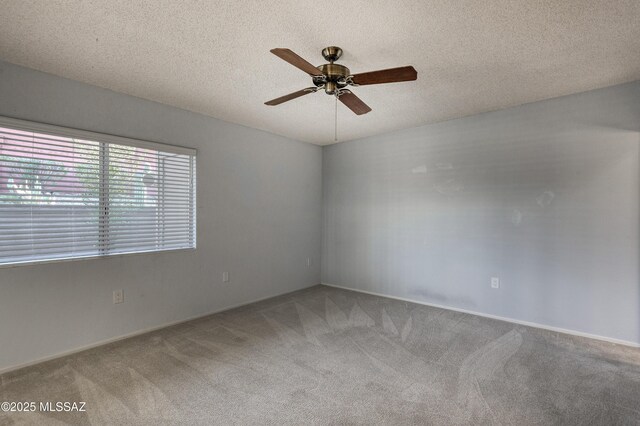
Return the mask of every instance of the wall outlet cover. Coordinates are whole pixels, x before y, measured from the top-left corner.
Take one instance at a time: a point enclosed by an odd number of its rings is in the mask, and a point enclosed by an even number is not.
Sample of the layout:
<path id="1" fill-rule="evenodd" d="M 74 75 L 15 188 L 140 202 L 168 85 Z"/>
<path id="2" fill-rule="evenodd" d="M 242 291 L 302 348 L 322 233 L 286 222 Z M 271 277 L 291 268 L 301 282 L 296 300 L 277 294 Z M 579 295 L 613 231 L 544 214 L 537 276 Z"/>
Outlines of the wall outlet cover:
<path id="1" fill-rule="evenodd" d="M 124 294 L 123 289 L 113 290 L 113 303 L 115 304 L 119 304 L 124 302 Z"/>
<path id="2" fill-rule="evenodd" d="M 491 288 L 496 289 L 500 288 L 500 281 L 498 277 L 492 277 L 491 280 Z"/>

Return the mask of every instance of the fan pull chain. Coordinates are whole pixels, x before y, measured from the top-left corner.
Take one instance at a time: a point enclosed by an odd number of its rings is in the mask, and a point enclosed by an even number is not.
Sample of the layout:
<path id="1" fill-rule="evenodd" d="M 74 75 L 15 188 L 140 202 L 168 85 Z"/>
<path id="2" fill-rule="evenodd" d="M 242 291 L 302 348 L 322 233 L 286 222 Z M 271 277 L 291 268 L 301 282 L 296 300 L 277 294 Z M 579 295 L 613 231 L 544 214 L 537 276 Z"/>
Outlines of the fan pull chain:
<path id="1" fill-rule="evenodd" d="M 334 142 L 337 142 L 337 112 L 338 104 L 337 106 L 338 98 L 338 94 L 336 94 L 335 99 L 335 118 L 334 137 Z"/>

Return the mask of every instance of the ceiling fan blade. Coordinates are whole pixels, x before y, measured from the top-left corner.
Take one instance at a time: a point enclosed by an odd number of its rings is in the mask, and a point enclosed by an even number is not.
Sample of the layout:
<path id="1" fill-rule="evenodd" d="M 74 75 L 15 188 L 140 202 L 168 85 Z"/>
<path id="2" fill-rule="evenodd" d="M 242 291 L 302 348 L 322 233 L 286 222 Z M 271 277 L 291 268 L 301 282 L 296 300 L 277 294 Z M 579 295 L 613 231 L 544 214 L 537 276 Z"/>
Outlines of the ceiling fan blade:
<path id="1" fill-rule="evenodd" d="M 338 98 L 339 100 L 356 114 L 361 115 L 365 114 L 371 111 L 371 108 L 367 105 L 354 94 L 348 90 L 342 90 L 340 95 Z"/>
<path id="2" fill-rule="evenodd" d="M 288 101 L 305 95 L 310 93 L 314 93 L 317 91 L 317 87 L 311 87 L 297 91 L 266 102 L 264 104 L 271 106 L 275 106 Z"/>
<path id="3" fill-rule="evenodd" d="M 363 73 L 353 75 L 352 78 L 353 83 L 359 85 L 366 85 L 387 83 L 409 81 L 417 80 L 417 72 L 413 66 L 406 66 L 395 68 L 382 70 Z"/>
<path id="4" fill-rule="evenodd" d="M 322 72 L 316 67 L 295 53 L 289 49 L 283 48 L 277 48 L 270 50 L 270 52 L 305 72 L 313 76 L 322 75 Z"/>

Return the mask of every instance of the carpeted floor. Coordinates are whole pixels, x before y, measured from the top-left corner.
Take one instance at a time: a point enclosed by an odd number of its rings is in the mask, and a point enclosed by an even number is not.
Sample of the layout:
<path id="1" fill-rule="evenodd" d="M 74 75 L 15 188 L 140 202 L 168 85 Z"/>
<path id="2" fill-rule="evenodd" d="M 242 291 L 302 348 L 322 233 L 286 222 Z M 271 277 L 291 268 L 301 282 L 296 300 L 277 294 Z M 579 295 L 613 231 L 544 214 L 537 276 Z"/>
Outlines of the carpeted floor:
<path id="1" fill-rule="evenodd" d="M 640 424 L 640 350 L 531 328 L 455 312 L 321 286 L 293 293 L 2 375 L 0 401 L 86 401 L 86 413 L 0 413 L 0 424 L 26 423 L 41 424 L 73 423 L 82 424 L 497 424 L 513 425 L 550 424 L 591 425 Z"/>

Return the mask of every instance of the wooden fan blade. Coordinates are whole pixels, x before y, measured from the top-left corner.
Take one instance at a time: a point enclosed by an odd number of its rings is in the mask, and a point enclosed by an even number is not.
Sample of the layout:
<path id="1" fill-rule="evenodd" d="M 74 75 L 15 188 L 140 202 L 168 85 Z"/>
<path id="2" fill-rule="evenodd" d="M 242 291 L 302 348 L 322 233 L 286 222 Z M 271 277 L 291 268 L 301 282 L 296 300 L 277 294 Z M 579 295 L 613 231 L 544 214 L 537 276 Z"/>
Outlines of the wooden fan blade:
<path id="1" fill-rule="evenodd" d="M 305 95 L 310 93 L 314 93 L 317 89 L 316 87 L 311 87 L 294 92 L 272 100 L 264 103 L 270 106 L 275 106 L 288 101 Z"/>
<path id="2" fill-rule="evenodd" d="M 354 94 L 348 90 L 342 90 L 340 95 L 338 99 L 356 114 L 361 115 L 365 114 L 371 111 L 371 108 L 367 105 Z"/>
<path id="3" fill-rule="evenodd" d="M 411 66 L 394 68 L 363 73 L 353 75 L 352 78 L 353 83 L 359 85 L 365 85 L 409 81 L 417 80 L 417 71 Z"/>
<path id="4" fill-rule="evenodd" d="M 305 72 L 313 76 L 322 75 L 322 72 L 316 67 L 295 53 L 289 49 L 283 48 L 277 48 L 270 50 L 270 52 Z"/>

